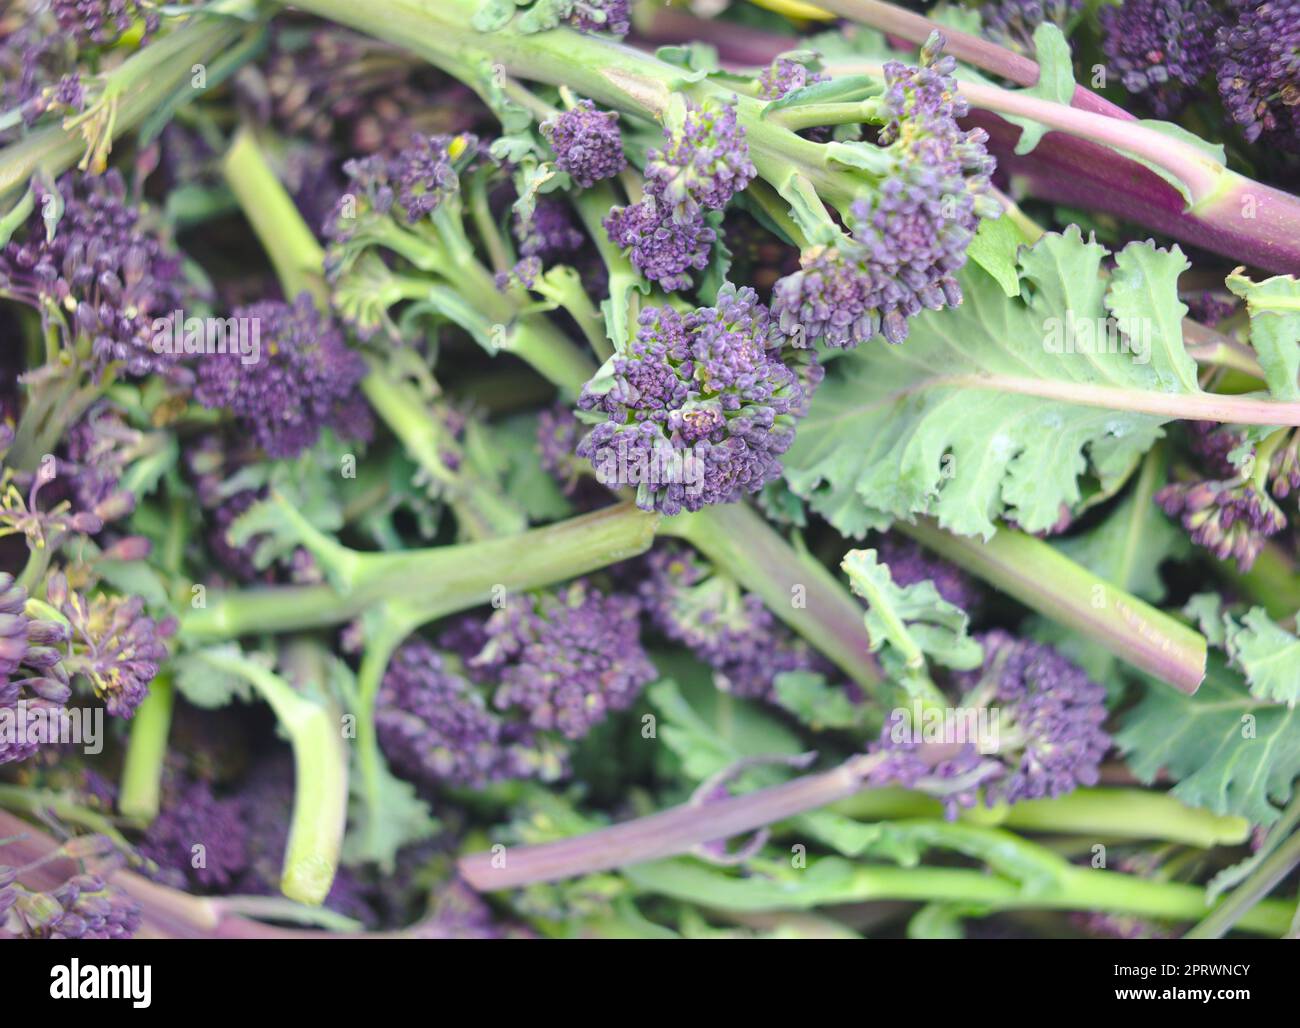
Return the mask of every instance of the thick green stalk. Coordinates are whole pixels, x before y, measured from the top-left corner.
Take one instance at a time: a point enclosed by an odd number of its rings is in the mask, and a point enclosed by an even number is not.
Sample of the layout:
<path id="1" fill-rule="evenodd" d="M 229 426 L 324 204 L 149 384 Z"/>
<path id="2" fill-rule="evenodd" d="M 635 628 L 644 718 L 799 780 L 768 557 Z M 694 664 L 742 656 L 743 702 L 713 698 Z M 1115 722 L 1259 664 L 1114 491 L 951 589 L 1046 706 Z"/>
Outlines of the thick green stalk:
<path id="1" fill-rule="evenodd" d="M 1090 638 L 1117 657 L 1189 694 L 1196 691 L 1205 675 L 1207 642 L 1201 634 L 1080 566 L 1040 539 L 1001 527 L 990 541 L 949 534 L 927 519 L 918 519 L 914 524 L 898 522 L 896 528 L 1034 610 Z"/>
<path id="2" fill-rule="evenodd" d="M 251 633 L 288 631 L 343 623 L 397 595 L 419 603 L 427 621 L 486 603 L 496 587 L 517 591 L 546 587 L 638 555 L 651 546 L 658 518 L 625 503 L 511 537 L 387 554 L 373 553 L 358 554 L 357 570 L 341 588 L 325 585 L 273 587 L 209 594 L 205 606 L 187 611 L 182 619 L 182 632 L 195 641 L 228 639 Z"/>
<path id="3" fill-rule="evenodd" d="M 1104 788 L 1081 788 L 1055 799 L 1028 800 L 992 808 L 978 807 L 959 812 L 959 820 L 1045 833 L 1161 840 L 1205 848 L 1244 843 L 1251 827 L 1243 818 L 1215 814 L 1204 809 L 1186 806 L 1169 794 L 1136 789 Z M 862 821 L 916 817 L 942 817 L 943 809 L 941 802 L 918 792 L 894 788 L 865 790 L 834 805 L 834 811 Z"/>
<path id="4" fill-rule="evenodd" d="M 286 297 L 292 299 L 305 290 L 321 303 L 326 293 L 323 275 L 323 250 L 300 216 L 292 200 L 266 161 L 251 130 L 243 128 L 236 135 L 221 164 L 225 178 L 271 260 Z"/>
<path id="5" fill-rule="evenodd" d="M 160 674 L 151 683 L 148 695 L 136 711 L 131 723 L 130 740 L 126 753 L 120 782 L 118 808 L 123 816 L 148 824 L 157 815 L 160 807 L 161 782 L 174 701 L 174 688 L 168 675 Z"/>
<path id="6" fill-rule="evenodd" d="M 327 897 L 336 872 L 346 821 L 348 790 L 348 766 L 340 713 L 329 704 L 314 702 L 295 690 L 285 680 L 257 662 L 225 650 L 205 650 L 198 654 L 214 668 L 249 680 L 272 709 L 291 742 L 295 760 L 295 778 L 293 810 L 280 885 L 285 896 L 316 907 Z"/>

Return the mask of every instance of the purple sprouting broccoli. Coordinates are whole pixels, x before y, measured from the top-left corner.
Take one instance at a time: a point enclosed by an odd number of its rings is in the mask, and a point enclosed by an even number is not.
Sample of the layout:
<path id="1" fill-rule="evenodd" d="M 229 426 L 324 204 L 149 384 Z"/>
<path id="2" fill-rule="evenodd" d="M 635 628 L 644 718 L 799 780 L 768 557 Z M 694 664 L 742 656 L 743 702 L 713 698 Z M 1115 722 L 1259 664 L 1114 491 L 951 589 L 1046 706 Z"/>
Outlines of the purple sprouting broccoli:
<path id="1" fill-rule="evenodd" d="M 828 81 L 828 75 L 810 70 L 805 64 L 786 58 L 778 58 L 759 76 L 759 94 L 762 99 L 771 100 L 778 100 L 797 90 L 816 83 Z"/>
<path id="2" fill-rule="evenodd" d="M 987 192 L 994 162 L 985 149 L 982 129 L 962 130 L 956 122 L 968 112 L 955 87 L 953 58 L 941 56 L 944 39 L 936 32 L 922 49 L 919 68 L 892 61 L 885 65 L 886 90 L 883 98 L 889 117 L 877 140 L 895 158 L 894 171 L 873 193 L 854 202 L 851 208 L 853 235 L 833 248 L 815 247 L 804 253 L 802 270 L 775 283 L 771 308 L 782 330 L 798 346 L 810 346 L 819 341 L 831 347 L 853 347 L 880 332 L 889 343 L 901 343 L 908 335 L 908 321 L 924 309 L 938 310 L 961 303 L 961 292 L 954 275 L 963 265 L 980 216 L 993 212 Z"/>
<path id="3" fill-rule="evenodd" d="M 583 33 L 605 33 L 619 37 L 627 35 L 631 28 L 630 13 L 630 0 L 569 0 L 566 21 L 572 27 Z"/>
<path id="4" fill-rule="evenodd" d="M 1125 0 L 1120 6 L 1102 6 L 1098 11 L 1104 52 L 1127 90 L 1144 98 L 1157 115 L 1167 117 L 1177 114 L 1195 94 L 1197 85 L 1210 70 L 1216 32 L 1223 20 L 1208 0 Z"/>
<path id="5" fill-rule="evenodd" d="M 776 675 L 795 670 L 826 670 L 829 666 L 801 639 L 776 620 L 757 595 L 744 592 L 733 579 L 716 572 L 692 551 L 668 544 L 654 549 L 645 559 L 639 591 L 651 623 L 668 638 L 680 643 L 715 671 L 715 681 L 721 690 L 748 699 L 772 699 Z"/>
<path id="6" fill-rule="evenodd" d="M 0 573 L 0 713 L 13 729 L 0 735 L 0 765 L 27 759 L 35 753 L 43 740 L 47 739 L 51 721 L 60 717 L 71 694 L 67 672 L 61 664 L 61 646 L 68 641 L 69 630 L 59 622 L 35 618 L 26 613 L 27 591 L 8 573 Z"/>
<path id="7" fill-rule="evenodd" d="M 703 271 L 708 265 L 711 248 L 717 237 L 716 231 L 701 218 L 684 223 L 675 222 L 669 209 L 652 195 L 648 195 L 637 203 L 626 207 L 615 207 L 605 220 L 604 225 L 612 242 L 628 251 L 630 261 L 643 275 L 669 292 L 688 289 L 692 282 L 690 271 Z"/>
<path id="8" fill-rule="evenodd" d="M 1235 466 L 1228 455 L 1247 444 L 1241 433 L 1226 426 L 1195 422 L 1191 425 L 1190 450 L 1203 471 L 1188 473 L 1187 479 L 1170 483 L 1157 492 L 1154 499 L 1166 514 L 1179 521 L 1193 542 L 1210 550 L 1219 560 L 1234 560 L 1242 570 L 1248 570 L 1254 563 L 1268 538 L 1283 532 L 1288 522 L 1275 497 L 1284 498 L 1300 488 L 1300 458 L 1296 433 L 1280 430 L 1255 449 L 1253 458 Z"/>
<path id="9" fill-rule="evenodd" d="M 756 176 L 756 170 L 750 158 L 744 130 L 738 123 L 734 104 L 710 100 L 699 106 L 687 103 L 679 123 L 665 129 L 664 145 L 648 152 L 645 168 L 646 191 L 668 206 L 678 224 L 691 224 L 705 211 L 720 210 Z"/>
<path id="10" fill-rule="evenodd" d="M 175 372 L 180 368 L 168 347 L 154 347 L 159 335 L 171 336 L 171 320 L 189 297 L 179 256 L 141 221 L 139 210 L 127 203 L 125 182 L 115 169 L 100 177 L 70 173 L 59 180 L 57 188 L 65 206 L 51 238 L 41 214 L 50 195 L 37 187 L 36 211 L 0 252 L 0 291 L 41 311 L 44 318 L 53 319 L 69 351 L 86 352 L 95 374 L 116 363 L 133 375 Z"/>
<path id="11" fill-rule="evenodd" d="M 249 865 L 248 834 L 242 807 L 238 799 L 217 798 L 208 782 L 176 774 L 165 779 L 160 813 L 150 825 L 138 847 L 141 854 L 159 866 L 162 880 L 179 888 L 190 887 L 227 892 Z"/>
<path id="12" fill-rule="evenodd" d="M 636 484 L 638 506 L 666 514 L 698 510 L 707 504 L 732 502 L 757 491 L 780 474 L 779 458 L 793 442 L 796 421 L 805 414 L 817 375 L 805 369 L 802 353 L 792 368 L 773 339 L 768 314 L 752 289 L 728 284 L 719 290 L 715 306 L 681 314 L 669 307 L 647 309 L 641 313 L 639 333 L 626 352 L 613 358 L 605 372 L 587 384 L 578 403 L 589 419 L 605 415 L 579 444 L 578 454 L 592 461 L 599 481 L 608 486 Z"/>
<path id="13" fill-rule="evenodd" d="M 392 156 L 374 154 L 345 162 L 344 170 L 351 183 L 349 190 L 340 197 L 323 228 L 324 236 L 337 243 L 343 243 L 352 238 L 367 214 L 392 215 L 401 223 L 414 226 L 459 193 L 459 175 L 463 165 L 478 153 L 477 137 L 462 134 L 455 136 L 413 136 L 410 144 Z"/>
<path id="14" fill-rule="evenodd" d="M 631 262 L 643 274 L 669 292 L 690 287 L 690 271 L 707 267 L 711 247 L 716 238 L 715 228 L 706 219 L 706 213 L 720 211 L 736 193 L 744 189 L 756 174 L 742 128 L 737 121 L 734 105 L 711 99 L 700 106 L 685 103 L 665 131 L 663 145 L 647 153 L 645 196 L 630 207 L 614 208 L 604 224 L 612 242 L 628 251 Z"/>
<path id="15" fill-rule="evenodd" d="M 987 0 L 978 6 L 983 35 L 994 42 L 1030 57 L 1035 55 L 1033 36 L 1039 25 L 1049 22 L 1063 29 L 1083 10 L 1082 0 Z"/>
<path id="16" fill-rule="evenodd" d="M 380 744 L 394 769 L 404 777 L 421 784 L 481 787 L 491 782 L 536 777 L 555 778 L 563 768 L 562 762 L 534 738 L 535 733 L 494 713 L 475 684 L 454 669 L 449 659 L 428 644 L 417 640 L 406 643 L 394 655 L 385 674 L 376 701 L 375 723 Z"/>
<path id="17" fill-rule="evenodd" d="M 1219 27 L 1215 41 L 1215 73 L 1221 98 L 1233 120 L 1243 127 L 1245 138 L 1252 143 L 1266 135 L 1267 140 L 1289 151 L 1300 152 L 1300 0 L 1277 0 L 1261 3 L 1250 0 L 1232 0 L 1233 21 Z"/>
<path id="18" fill-rule="evenodd" d="M 627 164 L 619 131 L 617 113 L 596 108 L 592 101 L 583 99 L 577 102 L 574 107 L 542 122 L 540 130 L 556 155 L 556 166 L 568 174 L 580 187 L 589 188 L 599 181 L 619 174 Z"/>
<path id="19" fill-rule="evenodd" d="M 1016 638 L 1000 629 L 976 637 L 984 649 L 983 668 L 954 675 L 954 685 L 961 693 L 957 708 L 986 716 L 987 738 L 969 739 L 959 736 L 932 741 L 924 738 L 924 730 L 896 714 L 872 749 L 882 760 L 869 776 L 873 784 L 897 784 L 931 791 L 943 799 L 950 818 L 960 808 L 973 806 L 982 787 L 986 805 L 1055 797 L 1098 782 L 1100 763 L 1110 747 L 1110 738 L 1102 726 L 1106 718 L 1105 689 L 1050 646 Z M 966 725 L 979 723 L 978 717 L 965 719 Z"/>
<path id="20" fill-rule="evenodd" d="M 144 30 L 142 42 L 158 31 L 160 24 L 160 16 L 154 4 L 143 0 L 51 0 L 51 8 L 61 30 L 75 39 L 79 45 L 105 46 L 113 43 L 129 30 L 138 19 Z"/>
<path id="21" fill-rule="evenodd" d="M 576 253 L 584 244 L 585 238 L 574 222 L 568 206 L 561 198 L 545 197 L 538 200 L 530 217 L 526 221 L 516 214 L 513 227 L 523 257 L 537 257 L 544 264 L 550 264 Z"/>
<path id="22" fill-rule="evenodd" d="M 93 940 L 130 938 L 140 929 L 142 914 L 140 905 L 119 890 L 113 889 L 99 876 L 88 874 L 75 875 L 50 892 L 31 892 L 16 881 L 11 869 L 0 868 L 0 928 L 21 938 L 40 939 L 74 939 Z"/>
<path id="23" fill-rule="evenodd" d="M 291 304 L 271 300 L 235 310 L 233 316 L 258 325 L 261 350 L 260 359 L 250 364 L 240 352 L 209 356 L 200 364 L 196 396 L 205 407 L 229 409 L 246 427 L 271 457 L 293 457 L 314 444 L 323 428 L 331 427 L 347 438 L 366 438 L 370 430 L 352 403 L 358 384 L 367 371 L 363 359 L 346 345 L 342 334 L 327 316 L 316 309 L 309 294 L 303 293 Z"/>
<path id="24" fill-rule="evenodd" d="M 69 649 L 62 657 L 62 665 L 70 675 L 83 675 L 103 700 L 110 715 L 129 719 L 147 695 L 150 684 L 169 655 L 166 640 L 176 631 L 177 623 L 171 616 L 159 622 L 144 613 L 144 600 L 137 596 L 98 594 L 88 597 L 70 588 L 62 572 L 54 572 L 47 578 L 47 601 L 69 621 L 71 633 Z"/>
<path id="25" fill-rule="evenodd" d="M 591 477 L 591 464 L 577 455 L 577 448 L 583 436 L 583 428 L 568 405 L 558 404 L 539 413 L 537 431 L 537 447 L 542 468 L 559 484 L 564 493 L 578 510 L 587 511 L 594 510 L 611 502 L 611 493 Z"/>
<path id="26" fill-rule="evenodd" d="M 611 713 L 626 709 L 657 674 L 639 640 L 640 602 L 633 596 L 604 594 L 582 579 L 552 592 L 512 596 L 486 622 L 487 644 L 470 663 L 481 675 L 498 681 L 493 703 L 501 710 L 519 710 L 534 729 L 558 732 L 570 740 L 581 738 Z"/>

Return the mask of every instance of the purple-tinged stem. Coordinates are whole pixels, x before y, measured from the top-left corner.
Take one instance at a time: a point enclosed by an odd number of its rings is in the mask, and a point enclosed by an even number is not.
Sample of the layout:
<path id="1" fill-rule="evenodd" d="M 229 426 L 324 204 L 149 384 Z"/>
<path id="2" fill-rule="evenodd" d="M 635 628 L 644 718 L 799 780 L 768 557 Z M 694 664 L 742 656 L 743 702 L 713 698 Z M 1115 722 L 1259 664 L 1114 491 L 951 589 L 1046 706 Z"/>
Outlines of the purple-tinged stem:
<path id="1" fill-rule="evenodd" d="M 687 853 L 699 845 L 729 838 L 850 797 L 862 788 L 865 775 L 875 758 L 858 756 L 828 772 L 797 778 L 784 784 L 705 804 L 685 804 L 659 813 L 569 839 L 539 845 L 464 856 L 457 865 L 462 876 L 477 891 L 494 891 L 539 882 L 553 881 Z"/>
<path id="2" fill-rule="evenodd" d="M 1019 156 L 1013 152 L 1021 130 L 990 111 L 972 110 L 968 122 L 989 132 L 989 149 L 997 157 L 998 167 L 1019 189 L 1045 201 L 1108 213 L 1232 259 L 1277 273 L 1290 274 L 1300 267 L 1300 201 L 1287 193 L 1223 170 L 1216 194 L 1189 212 L 1180 192 L 1150 169 L 1113 151 L 1109 146 L 1061 132 L 1049 132 L 1031 153 Z"/>

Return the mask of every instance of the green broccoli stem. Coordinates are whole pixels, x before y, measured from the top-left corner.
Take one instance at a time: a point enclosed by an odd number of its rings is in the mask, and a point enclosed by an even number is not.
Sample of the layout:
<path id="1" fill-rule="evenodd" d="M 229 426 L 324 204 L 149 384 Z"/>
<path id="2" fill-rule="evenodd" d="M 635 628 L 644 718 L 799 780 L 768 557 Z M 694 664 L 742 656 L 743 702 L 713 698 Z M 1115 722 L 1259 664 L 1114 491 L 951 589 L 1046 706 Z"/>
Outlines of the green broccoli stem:
<path id="1" fill-rule="evenodd" d="M 123 854 L 133 853 L 133 847 L 112 821 L 98 811 L 91 810 L 77 803 L 71 796 L 50 790 L 35 789 L 9 784 L 0 784 L 0 808 L 23 811 L 33 815 L 51 814 L 64 822 L 89 830 L 105 837 Z M 7 840 L 7 836 L 0 835 L 0 839 Z"/>
<path id="2" fill-rule="evenodd" d="M 119 786 L 118 810 L 122 815 L 146 825 L 157 816 L 160 808 L 161 783 L 174 702 L 174 688 L 168 675 L 160 674 L 152 682 L 147 696 L 137 709 L 132 719 L 129 740 Z"/>
<path id="3" fill-rule="evenodd" d="M 914 523 L 896 522 L 895 527 L 958 566 L 980 578 L 1034 610 L 1090 638 L 1117 657 L 1191 695 L 1206 676 L 1207 640 L 1194 630 L 1079 565 L 1042 540 L 1002 527 L 990 540 L 952 535 L 923 517 Z"/>
<path id="4" fill-rule="evenodd" d="M 272 262 L 276 275 L 287 298 L 291 300 L 305 290 L 319 302 L 326 296 L 323 272 L 324 252 L 265 158 L 252 131 L 245 127 L 238 131 L 222 161 L 222 169 L 226 180 Z"/>
<path id="5" fill-rule="evenodd" d="M 286 586 L 209 593 L 203 606 L 185 612 L 180 623 L 183 634 L 196 641 L 228 639 L 251 633 L 291 631 L 343 623 L 396 596 L 418 597 L 428 621 L 489 602 L 495 586 L 517 592 L 546 587 L 636 556 L 650 547 L 659 517 L 640 511 L 630 504 L 621 504 L 511 537 L 391 553 L 356 553 L 355 569 L 334 585 Z"/>
<path id="6" fill-rule="evenodd" d="M 646 891 L 725 911 L 792 910 L 824 905 L 887 900 L 933 903 L 944 902 L 990 910 L 1045 909 L 1116 913 L 1174 921 L 1192 920 L 1205 913 L 1204 891 L 1199 886 L 1157 881 L 1121 873 L 1066 865 L 1058 869 L 1050 886 L 1030 889 L 1012 879 L 985 871 L 937 867 L 902 868 L 869 864 L 856 866 L 845 876 L 835 876 L 797 888 L 775 881 L 767 890 L 713 868 L 668 862 L 647 864 L 624 872 L 631 883 Z M 1240 921 L 1241 929 L 1278 938 L 1287 930 L 1292 905 L 1280 900 L 1264 900 Z"/>
<path id="7" fill-rule="evenodd" d="M 207 67 L 238 49 L 242 36 L 249 40 L 262 30 L 259 24 L 250 26 L 244 19 L 255 9 L 251 0 L 223 0 L 213 11 L 195 13 L 186 23 L 128 58 L 120 67 L 108 75 L 105 92 L 117 94 L 112 98 L 115 106 L 108 139 L 96 141 L 102 145 L 134 128 L 190 85 L 192 97 L 199 97 L 203 88 L 192 86 L 195 66 Z M 25 186 L 29 178 L 40 169 L 54 176 L 75 163 L 87 150 L 87 140 L 75 126 L 54 125 L 35 130 L 0 152 L 0 201 Z"/>
<path id="8" fill-rule="evenodd" d="M 489 92 L 486 81 L 495 66 L 514 76 L 568 88 L 603 105 L 658 121 L 674 93 L 689 92 L 699 99 L 709 95 L 729 100 L 736 91 L 709 80 L 690 82 L 681 68 L 613 40 L 562 28 L 528 35 L 510 25 L 484 34 L 471 26 L 479 5 L 478 0 L 441 0 L 434 6 L 410 0 L 379 0 L 360 6 L 348 0 L 305 0 L 293 6 L 354 28 L 415 53 L 484 94 Z M 776 185 L 794 169 L 815 183 L 822 198 L 846 211 L 863 184 L 860 174 L 832 166 L 829 147 L 803 139 L 785 127 L 761 117 L 764 101 L 737 95 L 737 116 L 746 131 L 752 157 L 759 173 Z"/>
<path id="9" fill-rule="evenodd" d="M 1155 839 L 1204 848 L 1225 845 L 1240 845 L 1249 837 L 1250 825 L 1244 818 L 1216 814 L 1202 808 L 1187 806 L 1169 794 L 1136 789 L 1108 788 L 1081 788 L 1058 798 L 1022 801 L 1015 804 L 973 808 L 959 812 L 959 820 L 1036 832 L 1136 839 Z M 833 805 L 831 810 L 861 821 L 892 820 L 902 818 L 937 818 L 943 816 L 942 802 L 922 793 L 899 788 L 865 790 Z"/>
<path id="10" fill-rule="evenodd" d="M 266 667 L 238 653 L 222 649 L 200 650 L 198 656 L 216 669 L 243 678 L 250 682 L 272 709 L 291 742 L 295 761 L 294 802 L 281 879 L 281 891 L 289 898 L 313 906 L 320 906 L 328 895 L 337 869 L 346 820 L 348 792 L 348 766 L 340 713 L 328 703 L 312 701 Z"/>

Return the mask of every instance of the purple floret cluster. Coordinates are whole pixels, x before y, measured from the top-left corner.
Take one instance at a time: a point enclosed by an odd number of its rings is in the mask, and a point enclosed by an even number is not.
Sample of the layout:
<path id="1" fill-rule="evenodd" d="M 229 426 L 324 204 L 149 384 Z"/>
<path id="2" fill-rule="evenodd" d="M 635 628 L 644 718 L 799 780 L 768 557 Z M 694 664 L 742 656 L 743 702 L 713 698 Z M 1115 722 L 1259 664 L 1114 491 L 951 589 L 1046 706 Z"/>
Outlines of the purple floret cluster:
<path id="1" fill-rule="evenodd" d="M 1102 33 L 1102 46 L 1112 68 L 1119 73 L 1123 85 L 1129 92 L 1144 96 L 1158 116 L 1167 117 L 1177 114 L 1195 94 L 1197 85 L 1210 71 L 1217 31 L 1223 19 L 1208 0 L 1125 0 L 1122 5 L 1101 7 L 1098 12 Z"/>
<path id="2" fill-rule="evenodd" d="M 1031 57 L 1035 54 L 1033 38 L 1035 30 L 1043 23 L 1049 22 L 1063 29 L 1083 10 L 1083 0 L 988 0 L 979 5 L 982 32 L 985 37 L 999 44 Z"/>
<path id="3" fill-rule="evenodd" d="M 581 32 L 588 33 L 605 33 L 619 37 L 627 35 L 631 28 L 630 13 L 630 0 L 570 0 L 568 13 L 566 19 L 567 24 Z"/>
<path id="4" fill-rule="evenodd" d="M 651 624 L 671 640 L 679 642 L 715 671 L 715 683 L 724 691 L 743 698 L 767 700 L 773 698 L 776 676 L 789 671 L 823 669 L 826 665 L 805 642 L 779 622 L 755 594 L 745 592 L 732 580 L 716 572 L 694 553 L 682 547 L 669 545 L 656 548 L 646 557 L 639 591 Z"/>
<path id="5" fill-rule="evenodd" d="M 48 196 L 38 185 L 34 214 L 0 252 L 0 290 L 54 318 L 50 308 L 57 309 L 68 349 L 79 340 L 87 341 L 91 359 L 99 369 L 118 362 L 133 376 L 175 371 L 174 355 L 154 349 L 155 320 L 172 318 L 189 297 L 179 256 L 142 222 L 140 211 L 127 201 L 125 181 L 115 169 L 100 177 L 69 174 L 59 179 L 57 188 L 65 208 L 50 239 L 42 215 Z"/>
<path id="6" fill-rule="evenodd" d="M 689 288 L 691 281 L 690 272 L 705 269 L 717 231 L 704 219 L 707 212 L 720 211 L 736 193 L 745 188 L 756 174 L 742 128 L 737 122 L 734 104 L 710 100 L 699 106 L 687 103 L 679 126 L 665 128 L 665 145 L 648 152 L 645 170 L 645 197 L 627 208 L 615 208 L 604 222 L 611 241 L 628 250 L 633 265 L 643 274 L 669 292 Z"/>
<path id="7" fill-rule="evenodd" d="M 833 247 L 816 247 L 804 253 L 801 270 L 776 282 L 771 307 L 781 329 L 798 346 L 810 346 L 819 341 L 830 347 L 853 347 L 879 333 L 890 343 L 901 343 L 908 335 L 908 321 L 925 309 L 938 310 L 961 303 L 961 290 L 954 276 L 966 261 L 966 249 L 976 230 L 994 164 L 984 148 L 986 135 L 981 129 L 962 130 L 956 122 L 968 112 L 956 89 L 953 58 L 942 56 L 943 38 L 936 32 L 923 48 L 919 68 L 892 61 L 885 65 L 886 90 L 883 99 L 890 116 L 877 141 L 896 156 L 894 171 L 874 192 L 852 204 L 853 237 Z"/>
<path id="8" fill-rule="evenodd" d="M 891 580 L 901 588 L 924 581 L 932 581 L 941 598 L 973 615 L 983 606 L 984 594 L 979 585 L 959 568 L 931 554 L 914 541 L 888 534 L 880 537 L 876 545 L 880 562 L 889 566 Z"/>
<path id="9" fill-rule="evenodd" d="M 525 257 L 536 257 L 545 265 L 575 254 L 583 245 L 585 237 L 577 227 L 568 206 L 562 199 L 545 197 L 537 201 L 530 218 L 525 220 L 516 215 L 514 221 L 514 233 L 519 245 L 520 253 Z"/>
<path id="10" fill-rule="evenodd" d="M 156 863 L 164 873 L 162 877 L 178 887 L 189 885 L 204 889 L 228 890 L 247 867 L 249 839 L 243 808 L 238 799 L 217 797 L 209 782 L 177 775 L 165 780 L 162 806 L 159 814 L 150 825 L 138 847 L 141 855 Z"/>
<path id="11" fill-rule="evenodd" d="M 976 803 L 981 788 L 986 805 L 1056 797 L 1099 782 L 1099 767 L 1111 744 L 1104 728 L 1106 690 L 1050 646 L 1017 638 L 998 628 L 976 637 L 984 649 L 983 668 L 955 675 L 954 685 L 961 695 L 957 709 L 987 713 L 991 738 L 978 740 L 959 738 L 927 741 L 918 729 L 896 716 L 871 750 L 881 759 L 869 778 L 876 785 L 896 784 L 933 792 L 943 799 L 949 816 Z"/>
<path id="12" fill-rule="evenodd" d="M 541 123 L 540 130 L 556 155 L 556 167 L 570 175 L 574 182 L 588 189 L 597 182 L 618 175 L 627 165 L 619 130 L 617 113 L 596 108 L 592 100 L 578 100 L 574 107 Z"/>
<path id="13" fill-rule="evenodd" d="M 613 712 L 627 709 L 657 674 L 639 640 L 641 604 L 634 596 L 604 594 L 583 579 L 555 591 L 541 594 L 510 596 L 486 623 L 487 644 L 471 662 L 479 675 L 498 682 L 493 701 L 500 710 L 519 710 L 533 728 L 557 732 L 570 740 L 581 738 Z"/>
<path id="14" fill-rule="evenodd" d="M 774 344 L 768 312 L 751 288 L 726 285 L 719 291 L 716 305 L 682 315 L 670 306 L 643 310 L 636 340 L 584 389 L 578 406 L 592 418 L 605 416 L 580 443 L 577 453 L 591 460 L 599 481 L 608 486 L 636 484 L 638 506 L 666 514 L 698 510 L 709 504 L 733 502 L 762 488 L 780 474 L 779 458 L 793 442 L 796 421 L 805 414 L 818 374 L 786 364 L 780 344 Z"/>
<path id="15" fill-rule="evenodd" d="M 1262 3 L 1251 0 L 1232 0 L 1235 23 L 1218 27 L 1215 40 L 1216 74 L 1220 95 L 1231 117 L 1242 126 L 1247 141 L 1256 142 L 1266 135 L 1267 140 L 1289 151 L 1300 152 L 1300 0 L 1272 0 Z"/>
<path id="16" fill-rule="evenodd" d="M 534 777 L 552 770 L 533 737 L 534 733 L 493 713 L 476 684 L 452 667 L 449 659 L 425 642 L 417 640 L 406 643 L 394 654 L 381 684 L 376 703 L 375 723 L 381 747 L 396 771 L 412 781 L 433 785 L 480 787 L 492 782 Z"/>
<path id="17" fill-rule="evenodd" d="M 51 7 L 60 29 L 73 37 L 81 44 L 106 45 L 114 42 L 131 28 L 135 21 L 142 21 L 145 40 L 159 29 L 160 17 L 155 4 L 132 0 L 51 0 Z"/>
<path id="18" fill-rule="evenodd" d="M 778 58 L 759 76 L 759 94 L 762 99 L 771 100 L 778 100 L 797 90 L 816 83 L 828 81 L 829 77 L 823 73 L 810 70 L 805 64 L 786 58 Z"/>
<path id="19" fill-rule="evenodd" d="M 326 315 L 317 310 L 309 294 L 303 293 L 291 304 L 270 300 L 233 310 L 233 317 L 258 325 L 261 343 L 261 360 L 247 364 L 240 352 L 209 356 L 201 362 L 195 396 L 206 407 L 227 409 L 243 423 L 266 453 L 273 457 L 293 457 L 314 444 L 324 428 L 336 429 L 343 438 L 364 438 L 369 434 L 368 418 L 355 402 L 356 387 L 367 371 L 363 359 L 348 347 L 341 332 Z"/>
<path id="20" fill-rule="evenodd" d="M 38 750 L 42 728 L 63 714 L 64 706 L 71 695 L 68 673 L 61 663 L 61 647 L 69 638 L 68 629 L 59 622 L 30 617 L 26 612 L 27 591 L 8 572 L 0 572 L 0 715 L 12 729 L 0 735 L 0 765 L 27 759 Z"/>
<path id="21" fill-rule="evenodd" d="M 110 888 L 100 876 L 89 874 L 74 875 L 50 892 L 31 892 L 18 883 L 13 868 L 0 867 L 0 930 L 27 939 L 105 940 L 131 938 L 142 924 L 142 912 L 139 904 L 118 890 Z"/>

